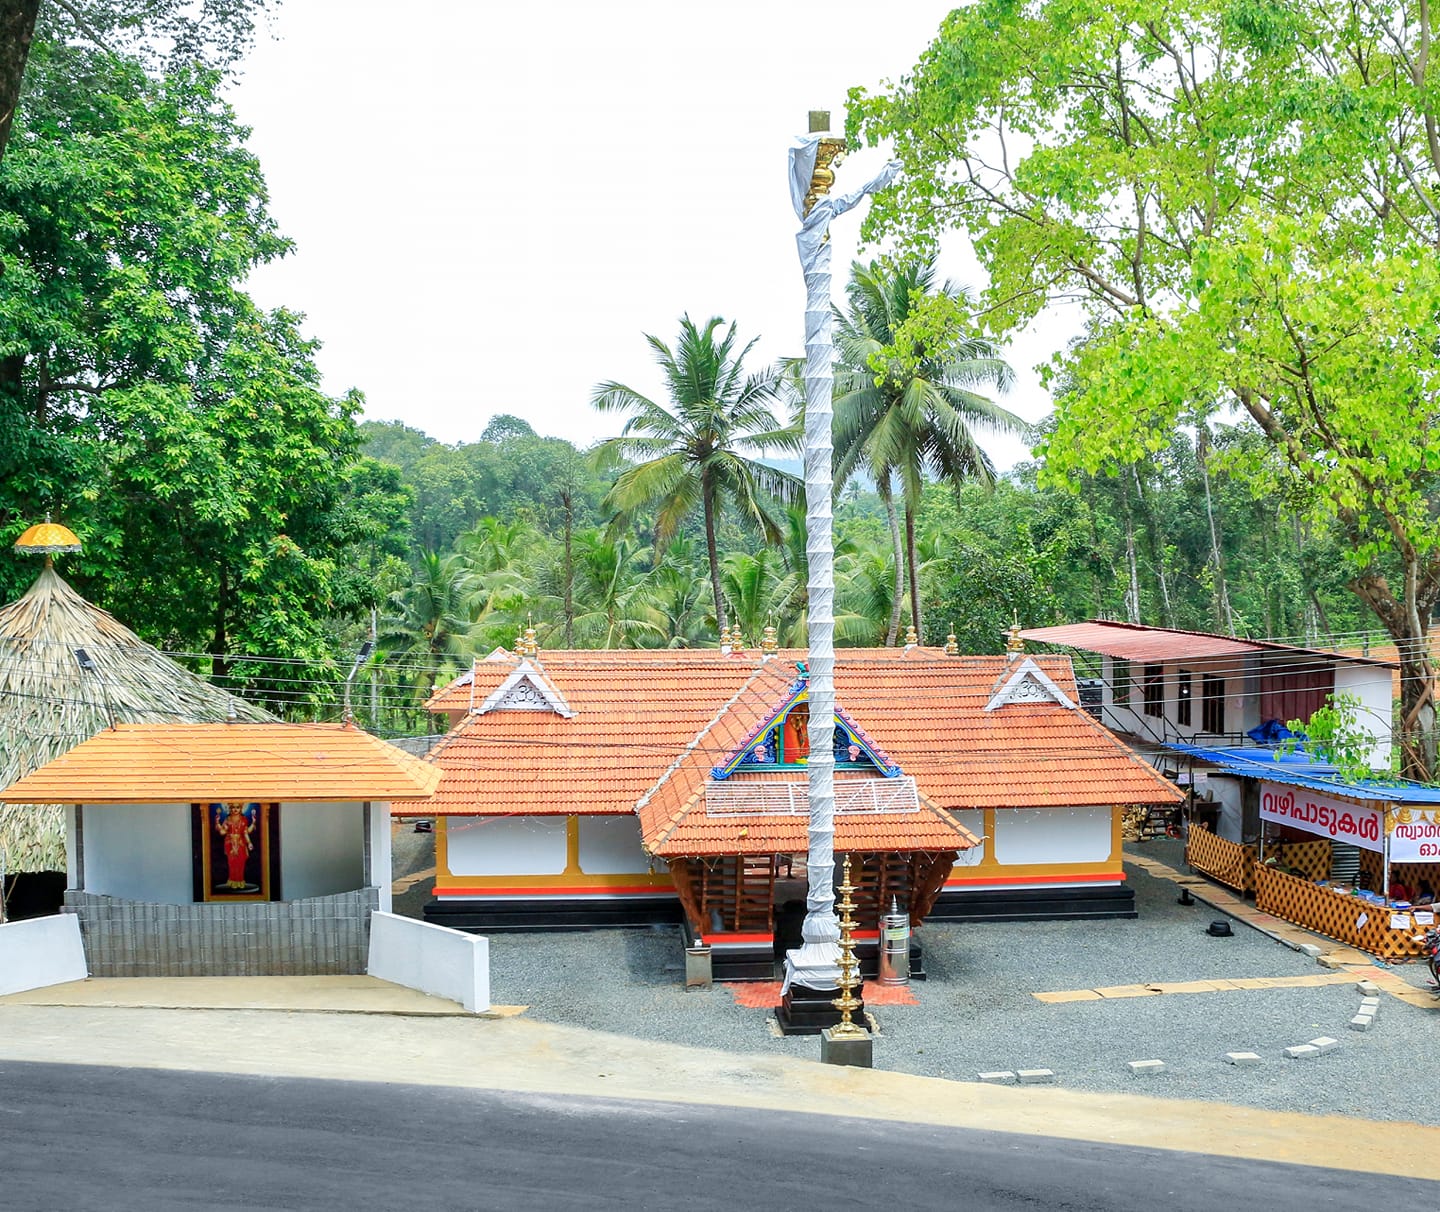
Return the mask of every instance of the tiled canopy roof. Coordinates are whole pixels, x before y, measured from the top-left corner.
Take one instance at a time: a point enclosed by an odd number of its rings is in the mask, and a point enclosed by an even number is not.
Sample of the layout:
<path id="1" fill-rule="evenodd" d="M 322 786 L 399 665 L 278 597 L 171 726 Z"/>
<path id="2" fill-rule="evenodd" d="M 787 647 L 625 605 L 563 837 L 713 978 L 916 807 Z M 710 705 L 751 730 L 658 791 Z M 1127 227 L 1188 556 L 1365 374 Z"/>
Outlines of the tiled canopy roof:
<path id="1" fill-rule="evenodd" d="M 429 794 L 441 778 L 435 767 L 352 726 L 324 724 L 236 723 L 194 724 L 121 724 L 98 734 L 0 792 L 0 800 L 16 803 L 161 803 L 223 801 L 312 802 L 411 799 Z"/>
<path id="2" fill-rule="evenodd" d="M 706 813 L 705 794 L 712 768 L 751 736 L 756 726 L 784 700 L 804 653 L 726 655 L 712 651 L 542 653 L 537 662 L 575 714 L 569 719 L 552 712 L 498 710 L 465 719 L 429 755 L 445 772 L 436 796 L 414 812 L 457 815 L 638 813 L 647 848 L 669 855 L 804 849 L 804 816 L 751 816 L 743 820 Z M 969 808 L 1176 803 L 1181 794 L 1083 712 L 1051 702 L 1018 702 L 984 710 L 1016 665 L 1002 656 L 952 657 L 937 649 L 841 649 L 836 670 L 836 700 L 918 787 L 918 809 L 903 813 L 840 814 L 836 846 L 857 849 L 962 849 L 974 842 L 947 813 Z M 1077 697 L 1069 658 L 1050 656 L 1035 661 L 1062 691 Z M 803 781 L 804 772 L 734 773 L 727 782 L 760 779 Z"/>

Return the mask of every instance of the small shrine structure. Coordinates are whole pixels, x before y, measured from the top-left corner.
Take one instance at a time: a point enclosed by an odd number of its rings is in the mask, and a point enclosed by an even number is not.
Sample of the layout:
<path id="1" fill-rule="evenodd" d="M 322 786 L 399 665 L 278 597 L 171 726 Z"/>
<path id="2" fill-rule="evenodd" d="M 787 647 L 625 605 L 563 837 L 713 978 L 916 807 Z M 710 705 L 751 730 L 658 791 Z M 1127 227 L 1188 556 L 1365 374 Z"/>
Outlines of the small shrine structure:
<path id="1" fill-rule="evenodd" d="M 203 724 L 115 724 L 1 791 L 0 801 L 37 812 L 36 805 L 63 805 L 68 863 L 65 911 L 78 917 L 91 976 L 309 975 L 365 972 L 370 914 L 391 909 L 390 800 L 425 798 L 439 781 L 439 770 L 349 724 L 232 723 Z"/>
<path id="2" fill-rule="evenodd" d="M 272 719 L 268 713 L 195 675 L 140 638 L 108 612 L 84 599 L 55 571 L 54 556 L 81 550 L 78 538 L 64 526 L 49 521 L 27 529 L 13 546 L 20 555 L 44 555 L 44 567 L 24 596 L 0 609 L 0 788 L 4 788 L 115 723 L 193 723 L 228 720 L 255 721 Z M 0 803 L 0 847 L 11 882 L 11 915 L 53 911 L 58 905 L 66 865 L 64 812 L 60 807 Z"/>

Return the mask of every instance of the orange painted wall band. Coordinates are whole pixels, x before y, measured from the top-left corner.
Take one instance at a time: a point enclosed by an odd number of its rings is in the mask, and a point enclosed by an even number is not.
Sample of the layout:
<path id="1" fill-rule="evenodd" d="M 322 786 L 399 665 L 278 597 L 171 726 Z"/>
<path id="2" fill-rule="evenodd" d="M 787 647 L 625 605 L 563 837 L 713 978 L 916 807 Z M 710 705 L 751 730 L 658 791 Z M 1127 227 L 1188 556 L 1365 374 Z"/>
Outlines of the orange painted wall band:
<path id="1" fill-rule="evenodd" d="M 525 896 L 557 897 L 578 896 L 628 895 L 648 894 L 654 896 L 674 896 L 673 886 L 597 886 L 591 887 L 575 885 L 530 887 L 514 887 L 437 885 L 433 891 L 437 897 L 463 896 L 468 897 L 502 897 Z"/>
<path id="2" fill-rule="evenodd" d="M 948 880 L 945 889 L 977 884 L 997 886 L 1014 885 L 1098 883 L 1122 883 L 1127 878 L 1123 872 L 1116 873 L 1102 873 L 1038 876 L 1026 876 L 1004 877 L 998 876 Z"/>

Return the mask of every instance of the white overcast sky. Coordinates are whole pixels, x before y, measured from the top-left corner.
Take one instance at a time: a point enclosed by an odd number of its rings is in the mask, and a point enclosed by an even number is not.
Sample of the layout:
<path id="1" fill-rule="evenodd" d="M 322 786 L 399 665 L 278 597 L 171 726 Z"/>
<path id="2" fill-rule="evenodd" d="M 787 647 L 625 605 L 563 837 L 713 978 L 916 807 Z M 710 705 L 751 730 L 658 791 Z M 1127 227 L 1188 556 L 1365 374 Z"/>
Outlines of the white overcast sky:
<path id="1" fill-rule="evenodd" d="M 921 0 L 886 6 L 842 0 L 816 6 L 777 0 L 710 5 L 632 0 L 504 4 L 488 0 L 286 0 L 230 93 L 270 184 L 273 214 L 297 251 L 251 278 L 257 300 L 305 312 L 329 392 L 362 389 L 368 418 L 401 420 L 445 442 L 476 441 L 490 416 L 507 412 L 583 445 L 618 431 L 619 418 L 595 413 L 587 401 L 596 382 L 615 378 L 649 394 L 663 394 L 643 333 L 672 341 L 680 314 L 738 321 L 741 338 L 759 337 L 752 365 L 803 352 L 803 292 L 786 177 L 786 152 L 811 108 L 831 108 L 838 130 L 849 85 L 873 87 L 910 69 L 951 5 Z M 1031 370 L 1070 335 L 1063 321 L 1048 320 L 1007 349 L 1021 380 L 1004 402 L 1029 420 L 1045 415 L 1051 402 Z M 833 226 L 837 297 L 857 243 L 859 216 L 853 211 Z M 955 236 L 941 258 L 942 275 L 977 284 L 964 237 Z M 859 184 L 883 163 L 883 154 L 866 150 L 840 165 L 837 190 Z M 985 442 L 1002 467 L 1026 455 L 1019 443 Z"/>

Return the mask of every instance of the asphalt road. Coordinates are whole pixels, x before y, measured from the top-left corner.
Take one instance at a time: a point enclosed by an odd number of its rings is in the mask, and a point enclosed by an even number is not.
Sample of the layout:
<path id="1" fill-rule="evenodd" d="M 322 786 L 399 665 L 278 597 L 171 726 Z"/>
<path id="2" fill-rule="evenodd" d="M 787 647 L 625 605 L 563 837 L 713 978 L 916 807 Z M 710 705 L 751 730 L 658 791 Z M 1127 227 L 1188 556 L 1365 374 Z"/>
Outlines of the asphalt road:
<path id="1" fill-rule="evenodd" d="M 903 1208 L 1181 1210 L 1244 1206 L 1282 1212 L 1341 1207 L 1429 1207 L 1440 1184 L 1350 1172 L 991 1132 L 706 1106 L 591 1098 L 507 1094 L 455 1088 L 84 1066 L 2 1062 L 0 1066 L 0 1204 L 9 1212 L 102 1208 L 109 1212 L 215 1209 L 711 1209 Z"/>

